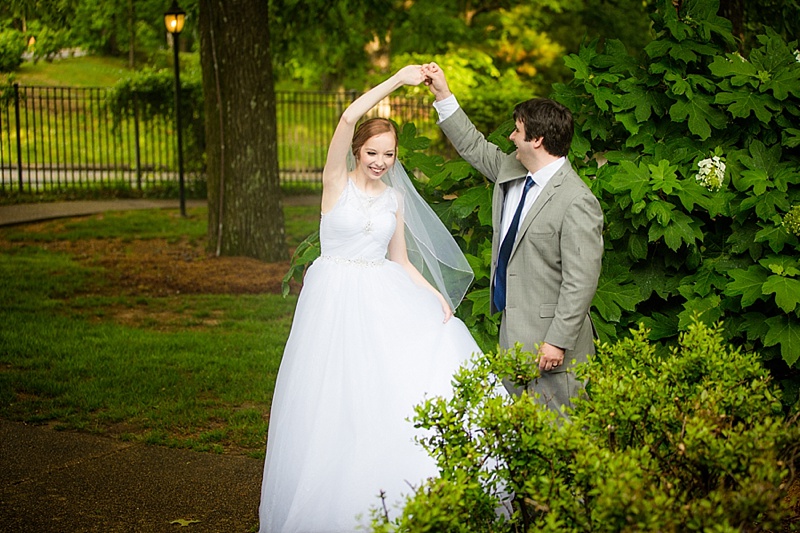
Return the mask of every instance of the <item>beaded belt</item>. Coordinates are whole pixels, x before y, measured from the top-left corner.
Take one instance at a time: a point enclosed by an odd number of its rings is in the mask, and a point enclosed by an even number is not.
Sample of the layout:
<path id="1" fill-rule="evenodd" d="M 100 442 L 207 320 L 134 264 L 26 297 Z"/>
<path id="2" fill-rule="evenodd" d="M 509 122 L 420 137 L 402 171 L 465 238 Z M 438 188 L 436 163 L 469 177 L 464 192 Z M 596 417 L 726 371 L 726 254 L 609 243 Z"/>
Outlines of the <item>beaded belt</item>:
<path id="1" fill-rule="evenodd" d="M 349 258 L 334 256 L 329 256 L 320 256 L 318 260 L 330 261 L 339 264 L 350 265 L 362 267 L 375 267 L 383 265 L 387 260 L 383 259 L 373 261 L 359 258 Z"/>

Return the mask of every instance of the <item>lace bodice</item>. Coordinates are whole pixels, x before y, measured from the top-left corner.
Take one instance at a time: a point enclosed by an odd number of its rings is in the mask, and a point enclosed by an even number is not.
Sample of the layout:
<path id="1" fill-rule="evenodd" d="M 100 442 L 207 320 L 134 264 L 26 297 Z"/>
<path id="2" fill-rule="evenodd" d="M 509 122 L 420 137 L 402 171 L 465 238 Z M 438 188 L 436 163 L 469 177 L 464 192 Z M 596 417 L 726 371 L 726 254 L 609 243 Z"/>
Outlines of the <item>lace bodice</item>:
<path id="1" fill-rule="evenodd" d="M 330 258 L 337 258 L 368 262 L 380 261 L 386 258 L 388 245 L 396 226 L 396 215 L 399 204 L 396 192 L 390 186 L 377 196 L 370 196 L 358 189 L 352 180 L 348 181 L 339 199 L 331 211 L 322 216 L 320 228 L 321 255 Z"/>

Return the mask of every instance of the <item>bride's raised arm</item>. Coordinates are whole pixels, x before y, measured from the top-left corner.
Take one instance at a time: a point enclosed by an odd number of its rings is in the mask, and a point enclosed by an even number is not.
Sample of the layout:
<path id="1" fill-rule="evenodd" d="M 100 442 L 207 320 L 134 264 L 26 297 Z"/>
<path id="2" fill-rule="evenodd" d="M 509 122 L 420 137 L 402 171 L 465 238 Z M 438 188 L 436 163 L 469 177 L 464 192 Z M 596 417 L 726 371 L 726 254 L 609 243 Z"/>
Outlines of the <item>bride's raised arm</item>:
<path id="1" fill-rule="evenodd" d="M 331 140 L 323 173 L 323 188 L 322 211 L 325 212 L 332 208 L 347 181 L 347 153 L 351 148 L 351 144 L 356 125 L 361 118 L 384 98 L 403 85 L 418 85 L 425 79 L 420 65 L 409 65 L 401 69 L 380 84 L 371 89 L 352 102 L 343 113 Z"/>

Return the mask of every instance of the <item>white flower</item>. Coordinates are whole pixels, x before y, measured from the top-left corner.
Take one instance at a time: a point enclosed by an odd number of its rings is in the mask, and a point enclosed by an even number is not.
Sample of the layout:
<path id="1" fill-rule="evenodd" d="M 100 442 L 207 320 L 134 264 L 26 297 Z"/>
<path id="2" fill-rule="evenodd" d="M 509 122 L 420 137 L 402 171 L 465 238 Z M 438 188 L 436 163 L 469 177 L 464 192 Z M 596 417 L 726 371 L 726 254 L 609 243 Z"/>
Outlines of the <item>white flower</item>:
<path id="1" fill-rule="evenodd" d="M 695 179 L 710 191 L 716 191 L 722 188 L 726 166 L 723 160 L 718 155 L 701 160 L 698 164 L 699 171 Z"/>
<path id="2" fill-rule="evenodd" d="M 795 49 L 797 50 L 794 51 L 794 55 L 795 57 L 797 62 L 800 62 L 800 50 Z"/>

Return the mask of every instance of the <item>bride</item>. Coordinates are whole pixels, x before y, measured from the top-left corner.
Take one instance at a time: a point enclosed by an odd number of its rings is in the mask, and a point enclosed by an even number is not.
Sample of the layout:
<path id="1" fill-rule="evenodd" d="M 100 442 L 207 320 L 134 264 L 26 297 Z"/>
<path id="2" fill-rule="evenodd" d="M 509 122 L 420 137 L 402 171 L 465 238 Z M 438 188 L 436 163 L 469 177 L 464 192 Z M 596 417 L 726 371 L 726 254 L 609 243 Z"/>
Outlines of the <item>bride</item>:
<path id="1" fill-rule="evenodd" d="M 387 119 L 371 119 L 354 129 L 362 117 L 381 100 L 402 85 L 417 85 L 423 81 L 421 66 L 411 65 L 404 68 L 354 101 L 342 115 L 330 143 L 323 178 L 320 232 L 321 256 L 308 268 L 278 376 L 271 410 L 260 510 L 261 533 L 350 533 L 369 523 L 371 508 L 380 507 L 383 494 L 390 509 L 401 509 L 403 498 L 426 479 L 437 475 L 436 464 L 414 440 L 413 406 L 432 396 L 448 394 L 453 373 L 479 349 L 463 323 L 452 315 L 472 280 L 472 271 L 447 230 L 414 189 L 397 158 L 397 131 Z"/>

